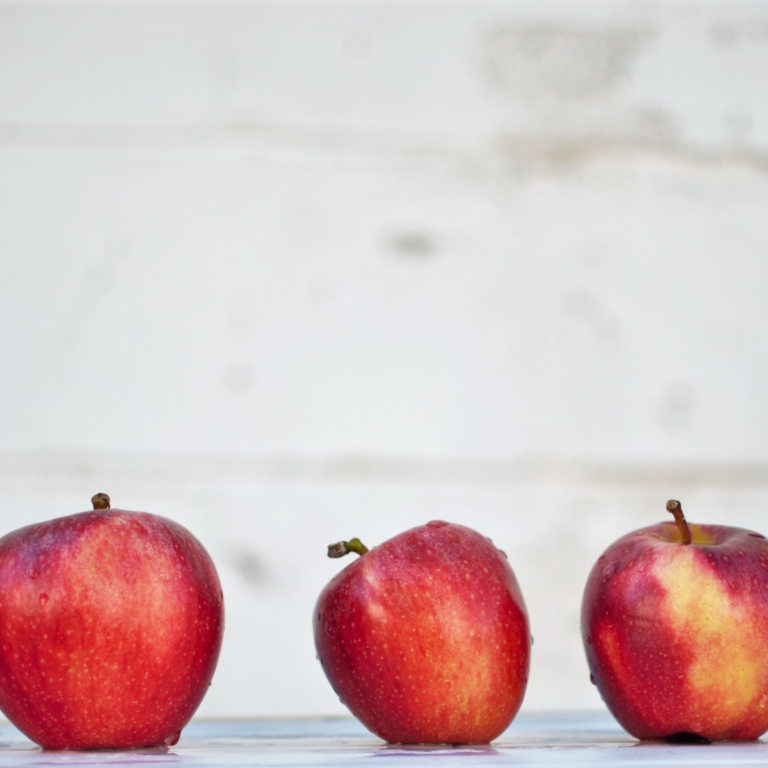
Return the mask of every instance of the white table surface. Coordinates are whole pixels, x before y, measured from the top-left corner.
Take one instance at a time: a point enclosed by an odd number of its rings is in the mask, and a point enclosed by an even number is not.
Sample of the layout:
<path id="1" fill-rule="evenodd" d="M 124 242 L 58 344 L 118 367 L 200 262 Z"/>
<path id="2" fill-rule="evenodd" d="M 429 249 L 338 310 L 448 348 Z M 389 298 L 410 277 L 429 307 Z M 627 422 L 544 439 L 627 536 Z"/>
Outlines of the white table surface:
<path id="1" fill-rule="evenodd" d="M 186 728 L 179 743 L 174 748 L 125 751 L 66 752 L 45 752 L 34 745 L 8 724 L 0 724 L 0 766 L 113 765 L 268 766 L 376 766 L 376 759 L 384 759 L 391 768 L 466 765 L 563 766 L 725 766 L 768 765 L 768 743 L 763 742 L 690 745 L 640 744 L 626 734 L 607 713 L 583 714 L 520 715 L 504 735 L 490 746 L 472 747 L 403 747 L 386 745 L 351 718 L 278 720 L 196 721 Z"/>

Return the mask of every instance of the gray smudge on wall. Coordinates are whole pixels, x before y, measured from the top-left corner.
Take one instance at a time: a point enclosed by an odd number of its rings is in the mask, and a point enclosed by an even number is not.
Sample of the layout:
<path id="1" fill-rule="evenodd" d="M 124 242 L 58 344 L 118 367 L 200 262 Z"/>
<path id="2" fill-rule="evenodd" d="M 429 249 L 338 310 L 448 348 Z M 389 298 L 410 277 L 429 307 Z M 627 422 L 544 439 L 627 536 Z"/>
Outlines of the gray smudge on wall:
<path id="1" fill-rule="evenodd" d="M 389 237 L 386 242 L 387 251 L 400 258 L 409 259 L 421 259 L 433 256 L 437 249 L 437 245 L 433 237 L 426 233 L 415 230 L 397 232 Z"/>
<path id="2" fill-rule="evenodd" d="M 509 96 L 522 101 L 538 101 L 544 99 L 569 100 L 584 100 L 602 98 L 615 92 L 629 75 L 644 46 L 654 37 L 654 33 L 644 28 L 623 27 L 619 28 L 576 28 L 557 25 L 538 24 L 496 28 L 487 36 L 484 46 L 484 70 L 488 79 L 496 89 Z"/>
<path id="3" fill-rule="evenodd" d="M 253 551 L 242 549 L 231 554 L 231 563 L 234 568 L 247 584 L 254 585 L 260 582 L 265 575 L 264 568 L 260 559 Z"/>

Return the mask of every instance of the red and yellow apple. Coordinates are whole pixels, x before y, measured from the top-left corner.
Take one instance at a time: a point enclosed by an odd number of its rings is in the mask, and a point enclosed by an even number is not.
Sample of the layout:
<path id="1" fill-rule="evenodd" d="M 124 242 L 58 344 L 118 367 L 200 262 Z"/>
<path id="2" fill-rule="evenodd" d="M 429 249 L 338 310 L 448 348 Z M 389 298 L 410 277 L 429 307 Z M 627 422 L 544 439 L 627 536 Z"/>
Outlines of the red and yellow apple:
<path id="1" fill-rule="evenodd" d="M 32 740 L 48 749 L 134 748 L 175 743 L 208 690 L 218 659 L 223 633 L 223 597 L 216 570 L 206 550 L 190 532 L 170 520 L 151 514 L 110 509 L 107 495 L 93 496 L 94 510 L 36 524 L 9 533 L 0 540 L 0 708 L 10 721 Z"/>
<path id="2" fill-rule="evenodd" d="M 319 660 L 334 690 L 355 716 L 370 730 L 390 743 L 487 743 L 499 736 L 511 722 L 522 703 L 528 676 L 531 640 L 524 600 L 507 558 L 490 540 L 467 527 L 436 521 L 405 532 L 368 551 L 357 539 L 328 547 L 330 557 L 353 551 L 361 556 L 333 578 L 320 595 L 314 614 L 314 634 Z"/>
<path id="3" fill-rule="evenodd" d="M 611 713 L 628 732 L 640 739 L 755 740 L 768 729 L 768 541 L 760 534 L 735 527 L 687 524 L 678 501 L 670 501 L 666 507 L 676 519 L 641 529 L 622 537 L 608 548 L 598 560 L 589 577 L 583 599 L 582 633 L 591 676 Z"/>

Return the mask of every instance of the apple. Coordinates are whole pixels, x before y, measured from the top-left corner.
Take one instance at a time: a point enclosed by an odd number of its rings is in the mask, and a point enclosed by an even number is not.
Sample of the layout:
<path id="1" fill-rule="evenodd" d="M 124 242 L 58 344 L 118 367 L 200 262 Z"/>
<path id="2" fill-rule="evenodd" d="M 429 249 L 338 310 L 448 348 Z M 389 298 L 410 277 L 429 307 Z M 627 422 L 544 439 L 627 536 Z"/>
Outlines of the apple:
<path id="1" fill-rule="evenodd" d="M 487 538 L 469 528 L 435 520 L 395 536 L 369 551 L 358 539 L 329 546 L 329 556 L 337 557 L 352 551 L 361 556 L 333 578 L 320 595 L 314 612 L 314 637 L 319 660 L 328 679 L 340 699 L 368 729 L 390 743 L 457 744 L 482 744 L 495 739 L 508 727 L 522 703 L 528 678 L 531 639 L 527 614 L 521 591 L 505 555 Z"/>
<path id="2" fill-rule="evenodd" d="M 39 745 L 49 749 L 131 748 L 174 744 L 202 700 L 210 684 L 218 660 L 223 634 L 223 595 L 214 564 L 205 549 L 189 531 L 172 521 L 152 514 L 111 509 L 107 494 L 98 494 L 92 498 L 93 510 L 21 528 L 0 538 L 0 709 L 17 728 Z"/>
<path id="3" fill-rule="evenodd" d="M 591 677 L 612 714 L 629 733 L 642 740 L 755 740 L 768 729 L 768 541 L 760 534 L 735 527 L 687 524 L 679 501 L 671 500 L 666 506 L 676 519 L 637 530 L 619 539 L 603 553 L 589 575 L 582 606 L 582 633 Z"/>

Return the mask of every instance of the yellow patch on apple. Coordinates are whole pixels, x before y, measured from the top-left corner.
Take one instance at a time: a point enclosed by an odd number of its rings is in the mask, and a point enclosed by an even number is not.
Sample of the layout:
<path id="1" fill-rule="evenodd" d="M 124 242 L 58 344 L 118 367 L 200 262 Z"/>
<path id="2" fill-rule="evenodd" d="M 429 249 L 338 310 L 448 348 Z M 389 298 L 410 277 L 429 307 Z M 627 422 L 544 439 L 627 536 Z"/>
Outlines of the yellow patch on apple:
<path id="1" fill-rule="evenodd" d="M 762 638 L 752 631 L 750 614 L 736 602 L 722 582 L 718 580 L 697 549 L 689 547 L 683 550 L 662 554 L 654 565 L 654 574 L 666 591 L 662 608 L 675 635 L 683 639 L 690 647 L 691 663 L 687 673 L 687 681 L 692 693 L 691 700 L 699 702 L 708 709 L 714 708 L 725 722 L 759 699 L 764 688 L 765 646 Z"/>

